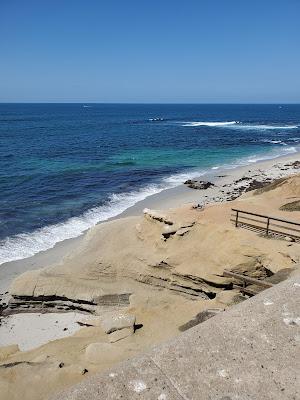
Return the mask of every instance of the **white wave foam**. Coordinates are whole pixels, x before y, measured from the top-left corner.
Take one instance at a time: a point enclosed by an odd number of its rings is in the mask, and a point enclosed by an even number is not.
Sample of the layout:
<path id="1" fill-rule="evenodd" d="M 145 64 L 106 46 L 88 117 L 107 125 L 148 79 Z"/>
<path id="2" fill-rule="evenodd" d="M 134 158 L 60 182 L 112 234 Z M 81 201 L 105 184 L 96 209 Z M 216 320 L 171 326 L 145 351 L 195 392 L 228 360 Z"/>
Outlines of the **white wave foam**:
<path id="1" fill-rule="evenodd" d="M 227 127 L 230 129 L 234 129 L 255 130 L 279 130 L 292 129 L 296 129 L 300 126 L 296 125 L 278 125 L 256 124 L 244 124 L 238 121 L 213 122 L 197 121 L 195 122 L 185 122 L 181 125 L 184 127 L 195 127 L 199 126 L 218 127 Z"/>
<path id="2" fill-rule="evenodd" d="M 255 163 L 259 161 L 267 160 L 277 158 L 283 156 L 287 154 L 292 154 L 297 152 L 298 151 L 295 147 L 291 146 L 293 147 L 283 148 L 282 148 L 280 152 L 276 153 L 273 152 L 268 154 L 255 156 L 257 155 L 250 156 L 252 157 L 245 160 L 249 163 Z"/>
<path id="3" fill-rule="evenodd" d="M 188 127 L 203 126 L 213 127 L 224 126 L 234 125 L 239 123 L 238 121 L 220 122 L 204 122 L 199 121 L 195 122 L 185 122 L 182 126 Z"/>
<path id="4" fill-rule="evenodd" d="M 260 141 L 266 143 L 278 144 L 287 145 L 286 143 L 280 140 L 267 139 L 264 139 Z"/>
<path id="5" fill-rule="evenodd" d="M 201 171 L 197 170 L 199 171 L 194 170 L 196 171 L 191 171 L 189 172 L 172 175 L 163 179 L 164 182 L 166 182 L 168 188 L 176 187 L 177 186 L 182 183 L 188 179 L 198 178 L 198 177 L 203 175 L 207 172 L 205 170 Z"/>
<path id="6" fill-rule="evenodd" d="M 234 129 L 254 130 L 279 130 L 292 129 L 296 129 L 299 127 L 296 125 L 284 125 L 280 126 L 276 125 L 266 125 L 264 124 L 260 125 L 244 124 L 240 123 L 235 126 L 231 127 Z"/>
<path id="7" fill-rule="evenodd" d="M 0 242 L 0 264 L 29 257 L 39 252 L 52 248 L 55 244 L 64 240 L 77 237 L 85 231 L 100 222 L 116 216 L 135 204 L 140 201 L 153 194 L 158 193 L 166 188 L 165 185 L 151 185 L 139 191 L 119 194 L 113 194 L 107 203 L 103 205 L 89 210 L 82 215 L 77 217 L 73 217 L 62 223 L 51 225 L 38 229 L 31 233 L 19 234 L 5 239 Z"/>

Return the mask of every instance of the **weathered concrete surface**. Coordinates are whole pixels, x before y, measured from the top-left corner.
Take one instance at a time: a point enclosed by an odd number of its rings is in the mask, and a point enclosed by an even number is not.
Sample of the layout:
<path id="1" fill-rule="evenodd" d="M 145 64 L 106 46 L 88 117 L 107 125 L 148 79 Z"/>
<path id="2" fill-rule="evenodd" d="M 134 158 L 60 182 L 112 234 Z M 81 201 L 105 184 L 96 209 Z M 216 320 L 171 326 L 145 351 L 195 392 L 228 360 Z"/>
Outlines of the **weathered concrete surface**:
<path id="1" fill-rule="evenodd" d="M 58 395 L 55 400 L 127 399 L 126 400 L 142 399 L 173 400 L 177 399 L 246 400 L 300 399 L 300 276 L 298 275 L 228 310 L 193 328 L 171 341 L 153 348 L 148 352 L 141 356 L 118 365 L 113 369 L 85 380 L 76 386 Z"/>

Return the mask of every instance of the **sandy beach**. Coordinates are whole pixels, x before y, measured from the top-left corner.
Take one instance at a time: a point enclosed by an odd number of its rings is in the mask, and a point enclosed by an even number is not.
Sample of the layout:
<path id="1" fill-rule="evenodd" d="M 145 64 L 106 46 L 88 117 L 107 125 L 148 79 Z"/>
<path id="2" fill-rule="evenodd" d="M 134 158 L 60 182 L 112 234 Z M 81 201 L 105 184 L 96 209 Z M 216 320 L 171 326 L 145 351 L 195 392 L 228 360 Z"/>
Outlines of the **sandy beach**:
<path id="1" fill-rule="evenodd" d="M 300 211 L 282 211 L 279 207 L 300 199 L 299 154 L 295 154 L 233 169 L 212 170 L 207 176 L 198 178 L 214 184 L 204 190 L 191 189 L 186 185 L 164 191 L 136 204 L 117 217 L 94 227 L 80 237 L 60 243 L 53 248 L 29 258 L 1 265 L 0 272 L 2 313 L 0 333 L 0 398 L 18 399 L 23 391 L 29 376 L 34 379 L 32 388 L 27 388 L 24 400 L 46 398 L 61 389 L 81 380 L 86 376 L 106 369 L 118 362 L 131 357 L 151 346 L 178 335 L 201 319 L 204 315 L 214 315 L 247 298 L 232 286 L 232 279 L 223 276 L 224 267 L 260 280 L 285 269 L 292 273 L 299 264 L 299 243 L 289 240 L 272 240 L 245 229 L 236 229 L 230 220 L 232 207 L 300 221 Z"/>
<path id="2" fill-rule="evenodd" d="M 150 196 L 144 200 L 137 203 L 117 216 L 108 220 L 109 221 L 130 216 L 139 216 L 143 212 L 144 208 L 163 210 L 167 210 L 171 208 L 176 208 L 186 204 L 203 204 L 226 201 L 226 197 L 222 188 L 223 185 L 228 185 L 226 190 L 231 194 L 232 191 L 242 185 L 238 183 L 233 183 L 245 176 L 251 179 L 265 179 L 268 177 L 274 179 L 289 175 L 291 173 L 298 172 L 293 167 L 287 168 L 282 165 L 292 163 L 299 160 L 299 153 L 295 153 L 280 157 L 251 164 L 230 169 L 218 169 L 213 170 L 208 174 L 198 179 L 208 180 L 215 183 L 216 186 L 205 191 L 193 190 L 183 184 L 177 187 L 165 190 L 160 193 Z M 54 248 L 39 253 L 31 257 L 24 259 L 6 263 L 0 265 L 0 293 L 4 293 L 8 288 L 13 279 L 23 272 L 51 265 L 60 261 L 67 254 L 76 248 L 83 238 L 85 234 L 76 238 L 66 240 L 55 245 Z"/>

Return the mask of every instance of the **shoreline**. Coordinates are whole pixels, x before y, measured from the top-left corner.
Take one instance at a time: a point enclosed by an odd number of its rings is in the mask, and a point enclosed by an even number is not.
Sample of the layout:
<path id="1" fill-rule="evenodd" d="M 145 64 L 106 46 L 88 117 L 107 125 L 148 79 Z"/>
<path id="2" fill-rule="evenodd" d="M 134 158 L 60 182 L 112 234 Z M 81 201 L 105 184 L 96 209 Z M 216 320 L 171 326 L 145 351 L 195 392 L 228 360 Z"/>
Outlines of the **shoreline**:
<path id="1" fill-rule="evenodd" d="M 287 176 L 292 174 L 293 170 L 286 170 L 282 171 L 276 167 L 280 164 L 291 163 L 300 159 L 300 152 L 295 153 L 232 168 L 222 168 L 214 169 L 198 178 L 214 183 L 214 187 L 204 190 L 190 189 L 183 183 L 173 188 L 165 189 L 158 193 L 151 195 L 131 206 L 119 214 L 106 220 L 99 222 L 96 226 L 107 222 L 132 216 L 138 216 L 142 214 L 144 208 L 158 209 L 164 210 L 176 208 L 188 204 L 199 204 L 203 205 L 218 202 L 228 201 L 221 188 L 228 187 L 227 192 L 231 197 L 234 184 L 241 186 L 237 181 L 246 176 L 253 180 L 260 175 L 263 170 L 266 177 L 270 177 L 273 180 L 282 176 Z M 91 227 L 77 237 L 64 240 L 55 244 L 52 248 L 39 252 L 32 256 L 18 260 L 7 262 L 0 265 L 0 293 L 5 293 L 14 279 L 24 272 L 41 268 L 58 263 L 67 255 L 73 251 L 77 247 L 84 237 L 93 227 Z M 279 171 L 269 171 L 273 168 Z M 298 172 L 296 169 L 294 173 Z"/>

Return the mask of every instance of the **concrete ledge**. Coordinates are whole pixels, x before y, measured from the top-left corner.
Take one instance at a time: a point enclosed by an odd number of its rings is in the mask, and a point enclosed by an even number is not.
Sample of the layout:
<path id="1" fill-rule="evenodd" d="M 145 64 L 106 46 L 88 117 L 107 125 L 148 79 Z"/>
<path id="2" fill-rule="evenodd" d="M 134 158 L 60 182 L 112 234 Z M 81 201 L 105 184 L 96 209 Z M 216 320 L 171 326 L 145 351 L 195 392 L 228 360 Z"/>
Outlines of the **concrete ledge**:
<path id="1" fill-rule="evenodd" d="M 176 400 L 208 399 L 215 400 L 250 400 L 300 399 L 300 276 L 298 275 L 220 314 L 182 334 L 174 340 L 154 347 L 147 353 L 118 365 L 105 373 L 96 375 L 52 398 L 56 400 L 83 400 L 98 399 L 112 400 L 116 399 L 129 400 L 139 399 Z"/>

